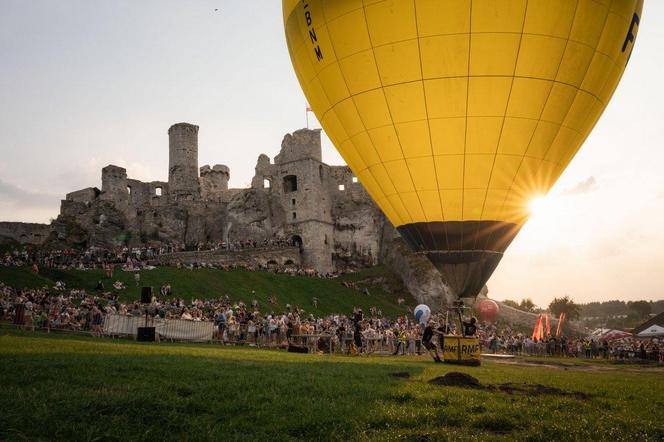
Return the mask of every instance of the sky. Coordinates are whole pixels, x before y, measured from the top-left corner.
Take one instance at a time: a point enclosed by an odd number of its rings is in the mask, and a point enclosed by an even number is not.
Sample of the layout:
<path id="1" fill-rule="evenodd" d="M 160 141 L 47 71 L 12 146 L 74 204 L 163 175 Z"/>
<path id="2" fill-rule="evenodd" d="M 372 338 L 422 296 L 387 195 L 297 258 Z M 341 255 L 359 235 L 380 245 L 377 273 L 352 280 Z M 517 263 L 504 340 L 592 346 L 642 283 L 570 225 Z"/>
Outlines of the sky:
<path id="1" fill-rule="evenodd" d="M 48 222 L 58 214 L 60 201 L 69 191 L 101 185 L 101 168 L 112 163 L 126 168 L 131 179 L 167 181 L 168 157 L 168 126 L 183 121 L 199 125 L 199 164 L 226 164 L 231 168 L 231 187 L 249 187 L 258 154 L 276 155 L 285 134 L 306 126 L 306 102 L 292 70 L 283 32 L 280 0 L 191 0 L 112 0 L 1 0 L 0 32 L 0 221 Z M 664 1 L 650 1 L 645 4 L 637 42 L 625 75 L 612 100 L 590 137 L 550 193 L 533 205 L 533 216 L 509 249 L 488 285 L 491 298 L 517 300 L 527 298 L 544 307 L 555 297 L 568 295 L 577 302 L 609 300 L 664 299 L 664 142 L 664 26 Z M 331 143 L 324 137 L 323 160 L 330 164 L 344 164 Z"/>

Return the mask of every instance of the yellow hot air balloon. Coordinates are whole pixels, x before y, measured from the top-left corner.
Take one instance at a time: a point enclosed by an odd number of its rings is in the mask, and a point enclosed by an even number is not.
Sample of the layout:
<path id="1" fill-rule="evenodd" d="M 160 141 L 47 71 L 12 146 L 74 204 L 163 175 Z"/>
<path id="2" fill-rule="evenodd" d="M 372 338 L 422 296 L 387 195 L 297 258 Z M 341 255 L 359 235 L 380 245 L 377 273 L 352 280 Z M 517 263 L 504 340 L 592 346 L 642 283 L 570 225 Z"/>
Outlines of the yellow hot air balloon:
<path id="1" fill-rule="evenodd" d="M 282 0 L 288 47 L 297 77 L 312 108 L 331 140 L 374 200 L 414 250 L 427 255 L 459 297 L 476 296 L 492 274 L 508 246 L 528 218 L 528 202 L 535 196 L 548 192 L 590 132 L 614 92 L 630 56 L 637 33 L 643 4 L 641 0 Z"/>

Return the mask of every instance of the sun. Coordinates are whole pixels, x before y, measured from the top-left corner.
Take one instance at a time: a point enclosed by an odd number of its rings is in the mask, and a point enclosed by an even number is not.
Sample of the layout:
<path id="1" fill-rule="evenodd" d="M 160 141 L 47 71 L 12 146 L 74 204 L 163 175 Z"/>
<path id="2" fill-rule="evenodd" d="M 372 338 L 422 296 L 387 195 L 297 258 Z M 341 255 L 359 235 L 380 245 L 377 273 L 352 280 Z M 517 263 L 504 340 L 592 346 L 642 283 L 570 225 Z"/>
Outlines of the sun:
<path id="1" fill-rule="evenodd" d="M 551 246 L 558 230 L 561 213 L 560 201 L 553 196 L 537 195 L 531 199 L 527 205 L 529 213 L 529 219 L 524 226 L 520 235 L 527 248 L 534 250 L 544 250 Z"/>
<path id="2" fill-rule="evenodd" d="M 531 219 L 540 217 L 550 210 L 551 205 L 545 196 L 539 195 L 532 198 L 528 204 L 528 208 Z"/>

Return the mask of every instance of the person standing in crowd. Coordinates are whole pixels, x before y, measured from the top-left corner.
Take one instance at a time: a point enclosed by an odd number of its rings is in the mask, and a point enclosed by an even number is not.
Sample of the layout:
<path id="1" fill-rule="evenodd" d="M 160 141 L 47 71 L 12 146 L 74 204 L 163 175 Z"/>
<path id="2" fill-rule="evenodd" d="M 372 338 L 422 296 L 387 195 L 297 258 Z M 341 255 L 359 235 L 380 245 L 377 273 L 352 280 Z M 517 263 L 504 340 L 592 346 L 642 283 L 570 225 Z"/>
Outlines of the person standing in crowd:
<path id="1" fill-rule="evenodd" d="M 396 333 L 397 337 L 397 346 L 395 351 L 392 355 L 398 355 L 400 349 L 402 355 L 405 355 L 406 350 L 407 336 L 406 332 L 403 325 L 401 326 L 400 326 Z"/>

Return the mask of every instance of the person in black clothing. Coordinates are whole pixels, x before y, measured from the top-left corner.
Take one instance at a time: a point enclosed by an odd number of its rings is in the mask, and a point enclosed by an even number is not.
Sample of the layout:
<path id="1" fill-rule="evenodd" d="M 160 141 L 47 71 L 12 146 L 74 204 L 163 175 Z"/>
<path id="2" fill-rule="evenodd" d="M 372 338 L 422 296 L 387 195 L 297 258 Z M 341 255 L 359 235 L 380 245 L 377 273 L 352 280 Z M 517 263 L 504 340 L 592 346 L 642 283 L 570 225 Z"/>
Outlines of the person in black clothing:
<path id="1" fill-rule="evenodd" d="M 477 320 L 475 317 L 471 317 L 470 321 L 466 322 L 465 320 L 462 324 L 463 326 L 463 336 L 466 337 L 471 337 L 476 335 L 477 331 L 477 329 L 476 324 Z"/>
<path id="2" fill-rule="evenodd" d="M 431 343 L 434 333 L 438 334 L 438 331 L 434 331 L 434 323 L 430 320 L 427 324 L 424 330 L 422 337 L 422 343 L 432 357 L 436 363 L 441 363 L 442 361 L 439 355 L 435 344 Z"/>
<path id="3" fill-rule="evenodd" d="M 363 313 L 362 309 L 359 309 L 354 312 L 353 319 L 354 332 L 353 335 L 354 344 L 358 353 L 362 353 L 362 343 L 361 324 L 363 320 Z"/>

